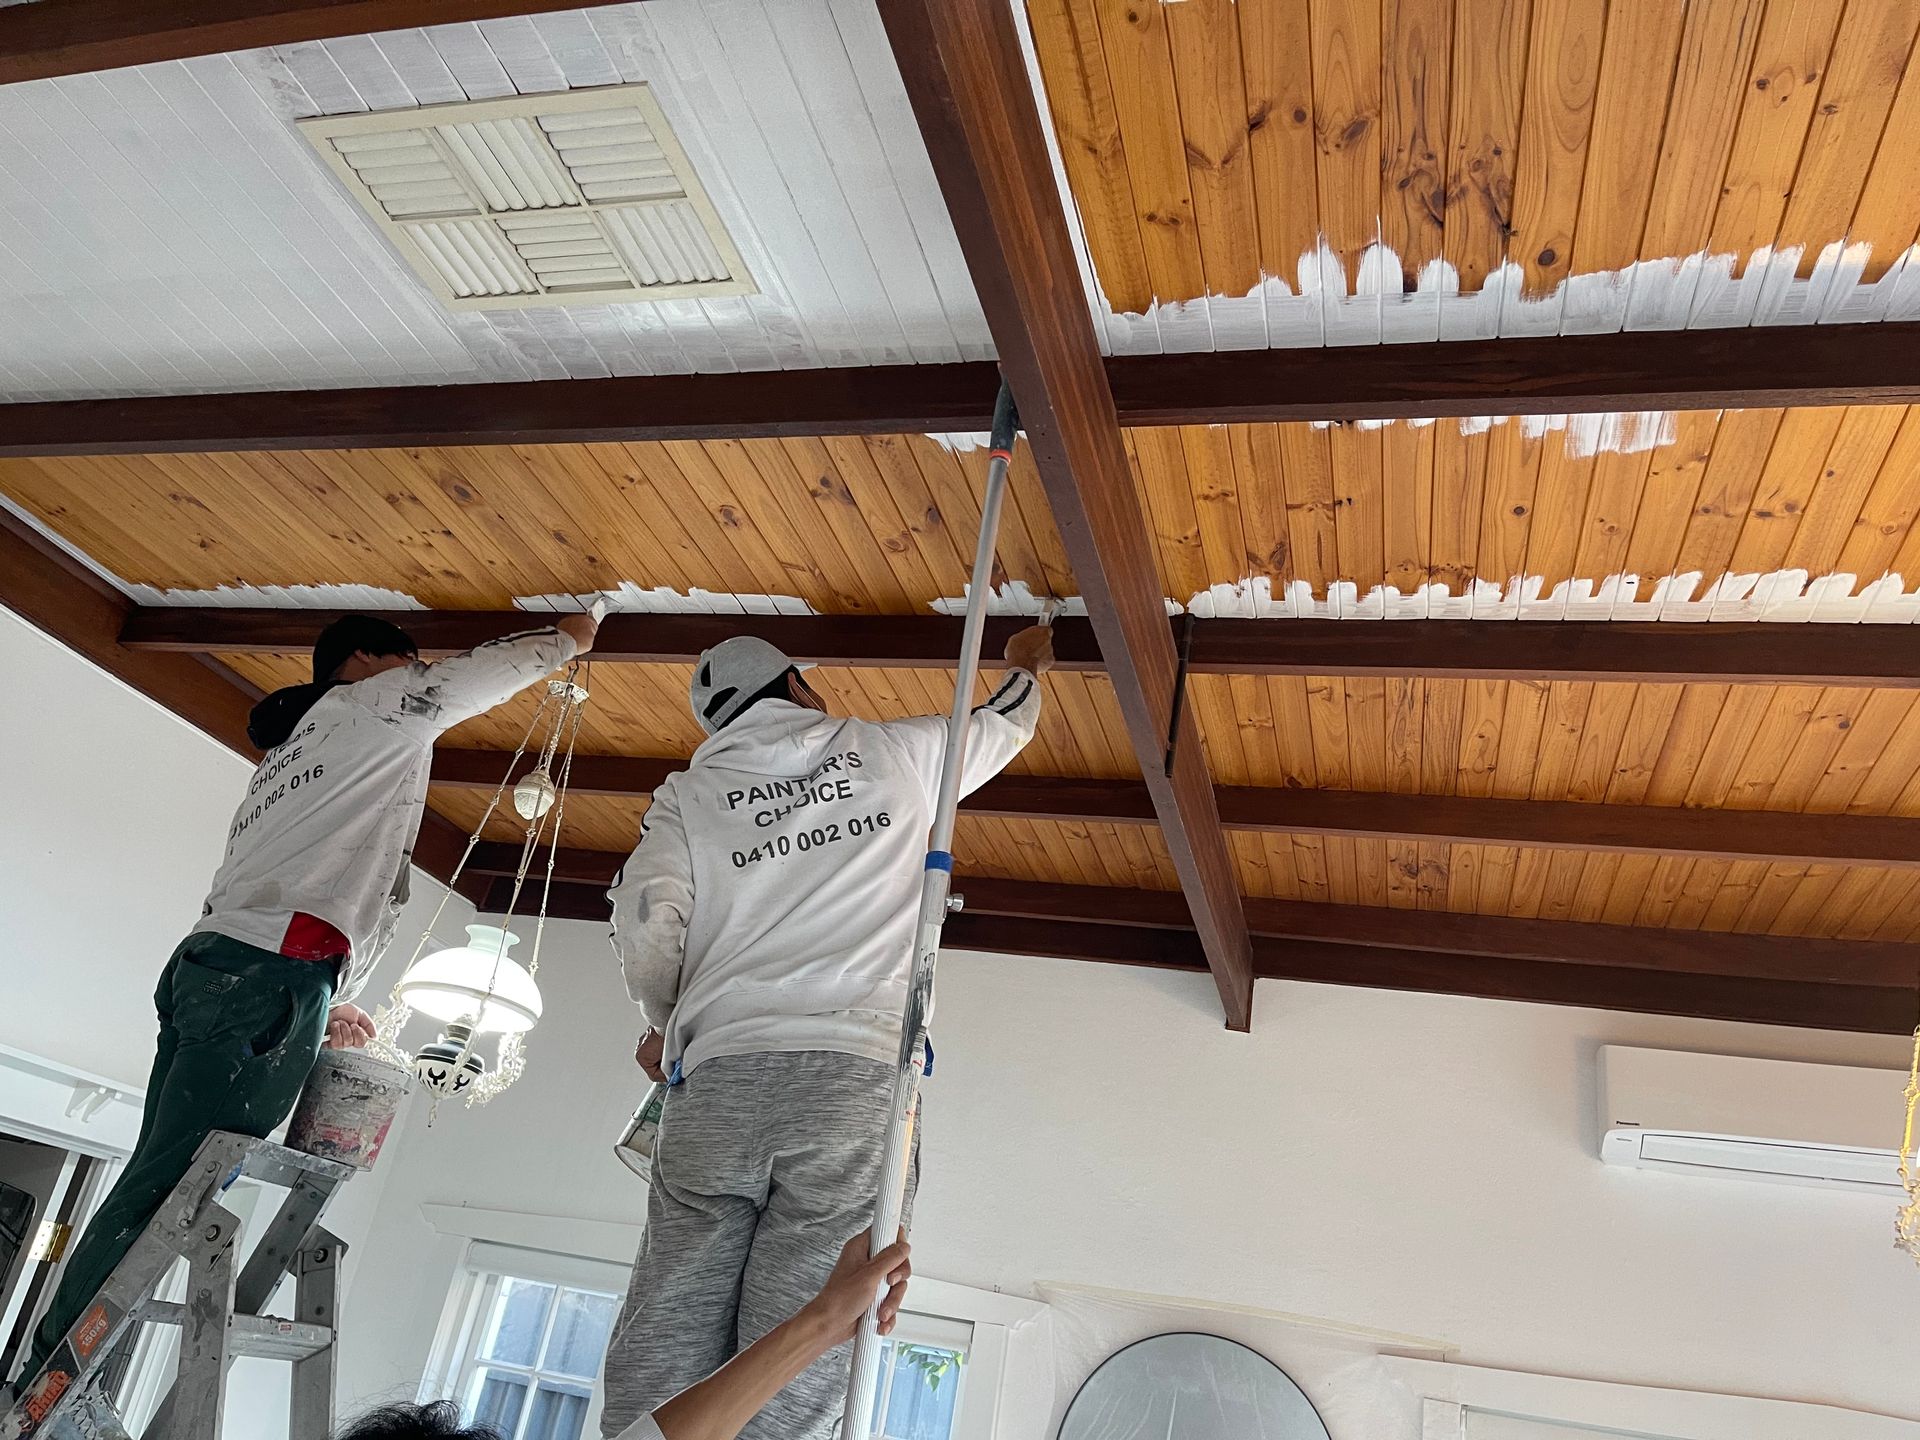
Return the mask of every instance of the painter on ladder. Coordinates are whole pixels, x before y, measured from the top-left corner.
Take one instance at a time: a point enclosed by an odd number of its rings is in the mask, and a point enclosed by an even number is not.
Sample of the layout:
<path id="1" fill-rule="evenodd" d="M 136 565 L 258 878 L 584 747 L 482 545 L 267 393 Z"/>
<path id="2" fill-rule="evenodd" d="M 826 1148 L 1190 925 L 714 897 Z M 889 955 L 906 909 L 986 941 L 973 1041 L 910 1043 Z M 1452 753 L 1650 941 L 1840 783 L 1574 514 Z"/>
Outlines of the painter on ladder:
<path id="1" fill-rule="evenodd" d="M 423 816 L 433 741 L 450 727 L 492 708 L 592 647 L 597 623 L 583 614 L 431 664 L 420 663 L 414 641 L 396 625 L 369 616 L 346 616 L 325 627 L 313 650 L 313 682 L 276 691 L 253 708 L 248 736 L 266 752 L 241 802 L 200 920 L 167 963 L 155 995 L 160 1027 L 141 1133 L 123 1172 L 68 1261 L 21 1378 L 37 1373 L 189 1164 L 205 1135 L 217 1129 L 264 1137 L 291 1111 L 322 1044 L 357 1048 L 373 1037 L 372 1021 L 352 1003 L 392 934 L 406 892 L 412 848 Z"/>
<path id="2" fill-rule="evenodd" d="M 795 1313 L 826 1279 L 847 1239 L 869 1227 L 898 1056 L 926 844 L 948 729 L 945 715 L 878 723 L 833 717 L 794 663 L 766 641 L 742 635 L 706 651 L 695 666 L 690 703 L 708 736 L 688 766 L 655 790 L 638 845 L 611 891 L 614 948 L 648 1025 L 637 1056 L 651 1076 L 672 1081 L 653 1158 L 646 1227 L 626 1301 L 606 1357 L 603 1430 L 609 1438 Z M 1038 626 L 1016 633 L 1005 650 L 1010 673 L 973 716 L 962 789 L 970 792 L 1004 767 L 1032 739 L 1042 704 L 1037 677 L 1053 665 L 1051 630 Z M 825 1440 L 842 1409 L 849 1367 L 847 1346 L 812 1365 L 741 1433 L 749 1440 Z"/>

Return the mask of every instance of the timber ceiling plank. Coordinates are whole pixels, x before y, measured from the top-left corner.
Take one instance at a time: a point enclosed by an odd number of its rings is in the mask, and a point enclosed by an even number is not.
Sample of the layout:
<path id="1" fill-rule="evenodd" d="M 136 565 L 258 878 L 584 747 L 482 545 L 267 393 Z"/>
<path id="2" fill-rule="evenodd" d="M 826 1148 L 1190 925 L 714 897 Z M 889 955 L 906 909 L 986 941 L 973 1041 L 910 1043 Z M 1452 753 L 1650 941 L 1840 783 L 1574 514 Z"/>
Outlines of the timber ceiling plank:
<path id="1" fill-rule="evenodd" d="M 1766 323 L 1897 314 L 1891 287 L 1920 229 L 1913 184 L 1920 86 L 1906 60 L 1920 19 L 1903 0 L 1703 0 L 1690 7 L 1555 0 L 1489 0 L 1471 5 L 1201 0 L 1165 17 L 1095 0 L 1028 0 L 1037 53 L 1100 292 L 1116 312 L 1107 329 L 1120 353 L 1246 324 L 1248 302 L 1263 303 L 1271 344 L 1317 345 L 1326 340 L 1455 338 Z M 1189 170 L 1181 155 L 1215 159 L 1214 116 L 1246 115 L 1245 181 L 1229 165 Z M 1260 286 L 1228 282 L 1211 260 L 1260 244 Z"/>
<path id="2" fill-rule="evenodd" d="M 1554 429 L 1509 421 L 1463 435 L 1453 423 L 1319 430 L 1302 423 L 1138 429 L 1125 441 L 1165 595 L 1205 616 L 1288 618 L 1904 622 L 1920 613 L 1920 410 L 1855 406 L 1657 416 Z M 922 435 L 617 445 L 66 457 L 0 460 L 0 490 L 123 580 L 159 588 L 370 583 L 437 607 L 500 608 L 516 596 L 560 595 L 623 585 L 749 596 L 743 607 L 902 615 L 948 608 L 966 583 L 957 539 L 976 518 L 983 452 L 954 453 Z M 1018 449 L 999 578 L 1041 596 L 1078 590 L 1027 447 Z M 1676 653 L 1694 642 L 1671 626 Z"/>

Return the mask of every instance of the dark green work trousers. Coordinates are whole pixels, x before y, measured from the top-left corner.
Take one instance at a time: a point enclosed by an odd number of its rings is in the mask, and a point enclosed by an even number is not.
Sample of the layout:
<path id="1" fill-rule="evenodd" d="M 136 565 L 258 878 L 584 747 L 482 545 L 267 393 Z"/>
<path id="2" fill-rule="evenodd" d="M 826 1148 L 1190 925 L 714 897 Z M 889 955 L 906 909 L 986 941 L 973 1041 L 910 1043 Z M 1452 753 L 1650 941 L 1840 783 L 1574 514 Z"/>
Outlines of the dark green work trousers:
<path id="1" fill-rule="evenodd" d="M 213 1129 L 264 1137 L 285 1118 L 298 1098 L 325 1037 L 335 973 L 333 964 L 287 958 L 214 933 L 195 933 L 177 947 L 154 993 L 159 1022 L 158 1051 L 146 1094 L 142 1131 L 124 1170 L 69 1258 L 21 1379 L 37 1373 L 187 1169 L 202 1142 Z"/>

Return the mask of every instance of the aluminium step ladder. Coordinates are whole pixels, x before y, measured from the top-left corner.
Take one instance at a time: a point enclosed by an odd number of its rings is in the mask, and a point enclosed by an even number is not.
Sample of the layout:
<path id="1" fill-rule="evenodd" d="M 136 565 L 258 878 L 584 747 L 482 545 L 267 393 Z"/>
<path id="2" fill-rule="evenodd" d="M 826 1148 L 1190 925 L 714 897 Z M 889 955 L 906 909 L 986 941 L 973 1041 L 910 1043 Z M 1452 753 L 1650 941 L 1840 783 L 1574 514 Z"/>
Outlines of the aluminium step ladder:
<path id="1" fill-rule="evenodd" d="M 317 1223 L 339 1185 L 358 1172 L 347 1165 L 246 1136 L 216 1130 L 202 1143 L 185 1177 L 176 1185 L 38 1374 L 28 1378 L 13 1409 L 0 1417 L 0 1440 L 127 1440 L 112 1400 L 146 1324 L 180 1326 L 179 1373 L 144 1434 L 150 1440 L 219 1440 L 227 1370 L 242 1355 L 292 1362 L 289 1440 L 328 1440 L 333 1420 L 337 1272 L 346 1246 Z M 289 1191 L 243 1269 L 236 1273 L 240 1220 L 218 1201 L 242 1174 Z M 189 1262 L 185 1303 L 157 1301 L 153 1293 L 179 1258 Z M 296 1319 L 260 1314 L 286 1275 L 296 1277 Z"/>

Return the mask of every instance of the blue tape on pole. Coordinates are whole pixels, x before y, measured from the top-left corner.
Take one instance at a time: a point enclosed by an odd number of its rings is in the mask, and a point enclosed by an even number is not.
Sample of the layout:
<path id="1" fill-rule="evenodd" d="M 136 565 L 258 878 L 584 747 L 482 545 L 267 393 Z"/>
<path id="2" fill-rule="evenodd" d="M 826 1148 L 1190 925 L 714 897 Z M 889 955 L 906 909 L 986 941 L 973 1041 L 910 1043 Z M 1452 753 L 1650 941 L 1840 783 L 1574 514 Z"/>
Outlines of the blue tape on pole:
<path id="1" fill-rule="evenodd" d="M 942 851 L 930 851 L 927 855 L 924 868 L 928 870 L 941 870 L 951 873 L 954 867 L 953 857 L 950 852 Z"/>

